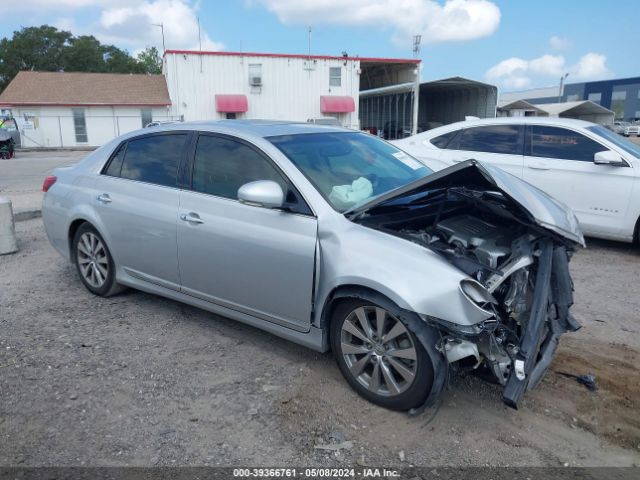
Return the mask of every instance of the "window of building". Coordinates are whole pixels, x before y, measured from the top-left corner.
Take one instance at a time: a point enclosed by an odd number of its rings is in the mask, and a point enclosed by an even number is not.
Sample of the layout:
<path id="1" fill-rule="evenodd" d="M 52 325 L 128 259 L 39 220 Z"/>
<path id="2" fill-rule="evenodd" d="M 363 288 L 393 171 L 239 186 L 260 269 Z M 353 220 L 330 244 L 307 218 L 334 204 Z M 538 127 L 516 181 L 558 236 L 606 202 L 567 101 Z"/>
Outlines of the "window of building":
<path id="1" fill-rule="evenodd" d="M 459 130 L 455 130 L 436 137 L 430 140 L 430 143 L 440 149 L 455 149 L 448 146 L 452 139 L 461 131 Z"/>
<path id="2" fill-rule="evenodd" d="M 625 102 L 627 94 L 626 90 L 619 89 L 620 87 L 614 87 L 614 91 L 612 93 L 611 109 L 614 113 L 616 119 L 626 119 L 625 110 Z"/>
<path id="3" fill-rule="evenodd" d="M 590 93 L 588 96 L 588 100 L 589 100 L 595 103 L 600 104 L 601 102 L 602 94 L 600 93 Z"/>
<path id="4" fill-rule="evenodd" d="M 85 110 L 82 108 L 73 108 L 72 111 L 74 123 L 75 134 L 75 138 L 77 143 L 87 143 L 88 141 L 87 129 L 86 127 Z"/>
<path id="5" fill-rule="evenodd" d="M 595 153 L 608 149 L 597 142 L 577 132 L 563 128 L 547 126 L 538 126 L 534 125 L 530 127 L 531 136 L 530 141 L 531 156 L 549 158 L 593 162 Z"/>
<path id="6" fill-rule="evenodd" d="M 522 155 L 521 131 L 523 127 L 518 125 L 490 125 L 465 129 L 460 140 L 459 150 L 518 155 Z"/>
<path id="7" fill-rule="evenodd" d="M 149 124 L 153 121 L 152 109 L 150 108 L 144 108 L 142 109 L 141 110 L 141 120 L 142 128 L 146 127 Z"/>
<path id="8" fill-rule="evenodd" d="M 133 180 L 166 186 L 175 187 L 177 179 L 177 169 L 184 152 L 187 134 L 164 134 L 150 136 L 132 140 L 128 142 L 120 173 L 121 177 Z"/>
<path id="9" fill-rule="evenodd" d="M 625 100 L 626 98 L 626 92 L 627 91 L 623 90 L 612 91 L 612 100 Z"/>
<path id="10" fill-rule="evenodd" d="M 193 168 L 192 187 L 194 191 L 210 194 L 227 198 L 236 199 L 238 190 L 241 186 L 249 182 L 259 180 L 271 180 L 277 182 L 286 194 L 288 190 L 287 184 L 282 176 L 268 160 L 254 149 L 240 142 L 216 136 L 201 135 L 198 140 Z"/>
<path id="11" fill-rule="evenodd" d="M 341 86 L 341 74 L 342 68 L 340 67 L 330 67 L 329 72 L 329 85 L 338 87 Z"/>
<path id="12" fill-rule="evenodd" d="M 249 76 L 249 84 L 252 86 L 262 86 L 262 64 L 249 64 L 248 68 Z"/>
<path id="13" fill-rule="evenodd" d="M 572 95 L 567 95 L 566 101 L 569 102 L 575 101 L 579 101 L 581 99 L 579 94 L 570 94 Z"/>

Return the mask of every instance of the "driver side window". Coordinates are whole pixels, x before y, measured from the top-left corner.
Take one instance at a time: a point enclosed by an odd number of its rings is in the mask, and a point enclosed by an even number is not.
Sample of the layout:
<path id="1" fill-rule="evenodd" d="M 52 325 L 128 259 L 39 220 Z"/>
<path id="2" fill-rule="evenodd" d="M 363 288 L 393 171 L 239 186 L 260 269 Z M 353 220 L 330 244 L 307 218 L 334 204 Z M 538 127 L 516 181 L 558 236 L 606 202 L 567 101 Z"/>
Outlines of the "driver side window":
<path id="1" fill-rule="evenodd" d="M 528 131 L 530 156 L 578 161 L 593 162 L 595 153 L 607 150 L 607 148 L 595 141 L 575 131 L 559 127 L 550 126 L 532 125 Z"/>
<path id="2" fill-rule="evenodd" d="M 192 187 L 194 191 L 237 200 L 237 193 L 239 188 L 246 183 L 258 180 L 272 180 L 279 184 L 286 195 L 289 186 L 283 177 L 265 157 L 252 148 L 240 142 L 226 138 L 206 135 L 199 135 L 194 161 L 192 179 Z"/>

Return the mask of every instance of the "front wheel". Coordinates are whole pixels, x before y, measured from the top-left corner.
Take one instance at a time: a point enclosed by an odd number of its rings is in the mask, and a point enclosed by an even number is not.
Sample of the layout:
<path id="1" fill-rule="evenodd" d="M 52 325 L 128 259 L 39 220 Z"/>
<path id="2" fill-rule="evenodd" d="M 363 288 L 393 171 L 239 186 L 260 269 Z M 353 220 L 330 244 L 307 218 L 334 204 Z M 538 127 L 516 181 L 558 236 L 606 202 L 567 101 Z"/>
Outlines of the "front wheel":
<path id="1" fill-rule="evenodd" d="M 375 404 L 394 410 L 407 410 L 423 405 L 433 386 L 433 365 L 427 353 L 415 336 L 402 321 L 386 309 L 369 301 L 353 299 L 341 302 L 334 311 L 331 326 L 331 345 L 339 367 L 346 380 L 360 395 Z"/>

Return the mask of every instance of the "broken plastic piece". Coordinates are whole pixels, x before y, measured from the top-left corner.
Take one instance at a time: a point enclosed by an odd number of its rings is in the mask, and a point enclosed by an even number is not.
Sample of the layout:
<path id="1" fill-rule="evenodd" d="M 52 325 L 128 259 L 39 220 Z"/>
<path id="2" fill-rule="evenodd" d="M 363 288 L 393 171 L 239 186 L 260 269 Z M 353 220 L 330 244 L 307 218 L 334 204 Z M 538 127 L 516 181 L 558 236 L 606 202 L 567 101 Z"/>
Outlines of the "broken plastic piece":
<path id="1" fill-rule="evenodd" d="M 598 389 L 596 382 L 596 378 L 594 374 L 589 374 L 577 375 L 565 372 L 555 372 L 561 375 L 571 378 L 575 378 L 577 382 L 583 385 L 591 391 L 597 391 Z"/>

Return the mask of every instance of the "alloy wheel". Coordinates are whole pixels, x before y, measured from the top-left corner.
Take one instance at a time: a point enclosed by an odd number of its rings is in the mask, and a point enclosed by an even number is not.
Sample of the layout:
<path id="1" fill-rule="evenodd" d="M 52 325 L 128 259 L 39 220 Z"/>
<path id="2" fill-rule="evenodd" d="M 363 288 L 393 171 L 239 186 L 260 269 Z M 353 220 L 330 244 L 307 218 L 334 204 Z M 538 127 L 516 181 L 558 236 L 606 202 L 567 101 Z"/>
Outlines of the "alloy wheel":
<path id="1" fill-rule="evenodd" d="M 80 272 L 86 282 L 94 288 L 99 288 L 103 286 L 108 278 L 109 266 L 107 251 L 100 238 L 92 232 L 85 232 L 80 237 L 77 246 L 77 259 Z"/>
<path id="2" fill-rule="evenodd" d="M 340 347 L 347 367 L 355 379 L 372 393 L 383 396 L 396 396 L 407 390 L 416 378 L 417 364 L 417 351 L 412 337 L 402 322 L 383 308 L 375 306 L 360 306 L 351 312 L 343 322 L 340 334 Z"/>

